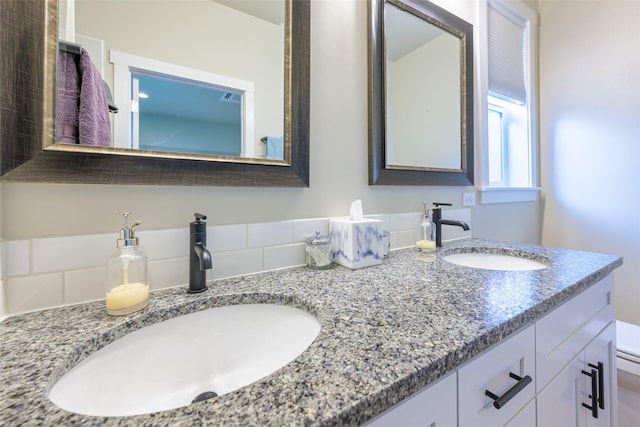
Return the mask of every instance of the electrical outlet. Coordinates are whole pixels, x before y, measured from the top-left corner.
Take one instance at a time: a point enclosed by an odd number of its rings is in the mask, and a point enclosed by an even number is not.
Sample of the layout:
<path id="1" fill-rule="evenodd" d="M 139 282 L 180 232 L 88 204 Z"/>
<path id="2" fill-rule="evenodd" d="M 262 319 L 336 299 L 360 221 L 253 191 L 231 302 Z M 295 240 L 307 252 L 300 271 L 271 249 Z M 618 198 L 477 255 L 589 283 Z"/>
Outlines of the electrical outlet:
<path id="1" fill-rule="evenodd" d="M 476 196 L 475 192 L 467 192 L 463 193 L 463 206 L 475 206 L 476 202 L 475 197 Z"/>

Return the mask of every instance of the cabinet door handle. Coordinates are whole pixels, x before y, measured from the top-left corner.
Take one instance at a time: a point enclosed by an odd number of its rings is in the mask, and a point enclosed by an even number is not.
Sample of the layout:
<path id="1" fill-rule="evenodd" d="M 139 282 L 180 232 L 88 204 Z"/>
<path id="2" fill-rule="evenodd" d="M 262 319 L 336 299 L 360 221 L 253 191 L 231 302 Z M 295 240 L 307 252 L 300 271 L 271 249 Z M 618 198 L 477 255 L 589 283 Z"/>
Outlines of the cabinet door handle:
<path id="1" fill-rule="evenodd" d="M 604 398 L 604 365 L 601 361 L 597 363 L 599 364 L 595 365 L 589 363 L 588 366 L 597 370 L 598 376 L 597 375 L 598 381 L 598 395 L 597 399 L 599 408 L 601 409 L 605 409 Z"/>
<path id="2" fill-rule="evenodd" d="M 598 400 L 597 393 L 598 389 L 597 384 L 597 374 L 595 369 L 591 369 L 591 372 L 583 370 L 582 371 L 583 374 L 589 376 L 591 379 L 591 395 L 588 397 L 591 398 L 591 405 L 587 405 L 586 403 L 582 403 L 582 406 L 590 410 L 594 418 L 598 418 Z"/>
<path id="3" fill-rule="evenodd" d="M 496 409 L 500 409 L 502 407 L 523 389 L 530 383 L 532 382 L 532 378 L 528 375 L 521 377 L 515 374 L 510 372 L 509 376 L 517 381 L 516 383 L 500 396 L 497 395 L 488 390 L 485 391 L 485 395 L 489 397 L 494 400 L 493 405 Z"/>

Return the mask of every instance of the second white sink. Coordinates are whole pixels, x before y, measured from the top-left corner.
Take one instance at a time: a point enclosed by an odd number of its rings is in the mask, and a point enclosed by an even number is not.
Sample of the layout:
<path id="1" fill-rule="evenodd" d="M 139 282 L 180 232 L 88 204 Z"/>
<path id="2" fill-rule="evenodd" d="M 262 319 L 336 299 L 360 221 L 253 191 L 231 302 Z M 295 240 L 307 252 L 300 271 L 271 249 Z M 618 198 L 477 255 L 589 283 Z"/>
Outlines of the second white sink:
<path id="1" fill-rule="evenodd" d="M 547 265 L 536 260 L 525 257 L 503 254 L 480 252 L 466 252 L 462 253 L 456 253 L 443 256 L 444 260 L 451 263 L 468 267 L 493 270 L 514 271 L 519 271 L 540 270 L 548 267 Z"/>
<path id="2" fill-rule="evenodd" d="M 197 397 L 203 398 L 228 393 L 259 380 L 291 362 L 313 342 L 320 330 L 320 323 L 307 312 L 288 306 L 269 304 L 247 304 L 218 307 L 181 316 L 146 327 L 128 334 L 91 355 L 68 372 L 54 385 L 48 398 L 63 409 L 80 414 L 100 416 L 124 416 L 150 413 L 189 405 Z"/>

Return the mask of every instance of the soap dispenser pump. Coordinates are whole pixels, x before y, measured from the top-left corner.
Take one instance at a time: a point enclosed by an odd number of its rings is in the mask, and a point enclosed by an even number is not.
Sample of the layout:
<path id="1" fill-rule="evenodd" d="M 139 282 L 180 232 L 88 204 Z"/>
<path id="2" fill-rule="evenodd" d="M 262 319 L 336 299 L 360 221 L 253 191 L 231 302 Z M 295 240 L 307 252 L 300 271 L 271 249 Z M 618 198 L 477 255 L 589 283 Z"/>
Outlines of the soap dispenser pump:
<path id="1" fill-rule="evenodd" d="M 147 280 L 147 256 L 139 249 L 138 239 L 135 235 L 135 229 L 142 221 L 137 221 L 132 226 L 128 227 L 128 217 L 131 212 L 121 212 L 124 224 L 120 232 L 120 236 L 117 240 L 117 251 L 108 259 L 107 268 L 106 309 L 109 315 L 125 315 L 142 309 L 148 305 L 149 297 L 149 286 Z"/>
<path id="2" fill-rule="evenodd" d="M 416 241 L 416 248 L 418 252 L 434 252 L 436 249 L 435 234 L 434 236 L 435 229 L 434 225 L 429 216 L 429 211 L 425 202 L 423 202 L 423 211 L 422 218 L 417 230 Z"/>

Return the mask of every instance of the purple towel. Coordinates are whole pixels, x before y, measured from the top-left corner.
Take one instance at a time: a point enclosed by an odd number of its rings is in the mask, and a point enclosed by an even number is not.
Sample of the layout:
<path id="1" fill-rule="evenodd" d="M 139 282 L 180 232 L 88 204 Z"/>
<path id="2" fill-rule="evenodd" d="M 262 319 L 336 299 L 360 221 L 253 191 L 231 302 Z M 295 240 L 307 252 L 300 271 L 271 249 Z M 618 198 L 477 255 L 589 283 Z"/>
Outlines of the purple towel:
<path id="1" fill-rule="evenodd" d="M 108 104 L 104 90 L 102 77 L 90 58 L 86 50 L 82 48 L 80 57 L 65 51 L 61 51 L 58 63 L 58 91 L 56 141 L 66 143 L 111 147 L 110 120 L 108 109 Z"/>
<path id="2" fill-rule="evenodd" d="M 78 71 L 76 60 L 76 55 L 59 49 L 58 65 L 57 68 L 57 97 L 56 120 L 56 141 L 71 144 L 78 144 L 78 112 L 80 92 L 80 77 Z"/>

